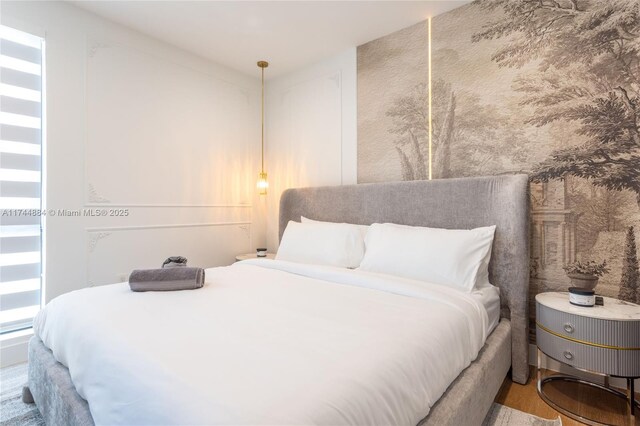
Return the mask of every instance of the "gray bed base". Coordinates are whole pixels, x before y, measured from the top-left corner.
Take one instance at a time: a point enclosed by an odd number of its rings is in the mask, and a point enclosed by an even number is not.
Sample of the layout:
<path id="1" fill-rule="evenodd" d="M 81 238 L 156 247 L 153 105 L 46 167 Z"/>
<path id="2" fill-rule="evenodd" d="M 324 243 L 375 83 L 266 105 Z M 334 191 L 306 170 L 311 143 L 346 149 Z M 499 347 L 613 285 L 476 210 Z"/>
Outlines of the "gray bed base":
<path id="1" fill-rule="evenodd" d="M 53 354 L 38 337 L 34 335 L 29 342 L 28 356 L 29 360 L 28 367 L 28 386 L 32 396 L 47 425 L 56 426 L 93 426 L 94 422 L 87 402 L 77 392 L 73 383 L 68 369 L 54 358 Z"/>
<path id="2" fill-rule="evenodd" d="M 477 359 L 459 375 L 422 421 L 421 425 L 481 425 L 510 367 L 513 380 L 519 383 L 526 383 L 529 375 L 527 338 L 528 290 L 528 181 L 525 175 L 493 177 L 360 185 L 286 190 L 282 195 L 280 207 L 280 238 L 289 220 L 299 220 L 302 215 L 312 219 L 367 224 L 378 222 L 392 222 L 409 225 L 451 228 L 470 228 L 495 224 L 497 228 L 490 267 L 490 278 L 501 290 L 502 302 L 501 321 L 488 338 Z M 55 360 L 52 353 L 36 336 L 29 342 L 29 389 L 47 425 L 89 426 L 94 424 L 88 404 L 76 391 L 67 368 Z"/>

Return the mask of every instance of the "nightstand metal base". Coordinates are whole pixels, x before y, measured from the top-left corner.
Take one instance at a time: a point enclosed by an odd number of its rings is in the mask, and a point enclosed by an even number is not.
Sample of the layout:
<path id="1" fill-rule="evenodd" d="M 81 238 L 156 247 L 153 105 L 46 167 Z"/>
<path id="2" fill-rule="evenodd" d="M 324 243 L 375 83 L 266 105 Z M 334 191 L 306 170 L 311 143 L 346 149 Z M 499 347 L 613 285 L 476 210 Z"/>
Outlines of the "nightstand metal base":
<path id="1" fill-rule="evenodd" d="M 577 370 L 584 371 L 604 377 L 604 386 L 590 381 L 573 376 L 564 374 L 555 374 L 542 378 L 541 357 L 545 354 L 539 348 L 537 351 L 537 392 L 541 399 L 550 406 L 559 412 L 571 418 L 586 424 L 594 426 L 610 425 L 610 423 L 604 423 L 586 417 L 561 406 L 557 403 L 544 392 L 544 385 L 556 381 L 576 383 L 584 385 L 604 391 L 615 396 L 623 399 L 627 402 L 628 422 L 629 425 L 634 425 L 635 416 L 640 412 L 640 401 L 635 401 L 634 384 L 635 378 L 627 378 L 627 394 L 609 387 L 609 376 L 603 375 L 599 373 L 579 369 Z"/>

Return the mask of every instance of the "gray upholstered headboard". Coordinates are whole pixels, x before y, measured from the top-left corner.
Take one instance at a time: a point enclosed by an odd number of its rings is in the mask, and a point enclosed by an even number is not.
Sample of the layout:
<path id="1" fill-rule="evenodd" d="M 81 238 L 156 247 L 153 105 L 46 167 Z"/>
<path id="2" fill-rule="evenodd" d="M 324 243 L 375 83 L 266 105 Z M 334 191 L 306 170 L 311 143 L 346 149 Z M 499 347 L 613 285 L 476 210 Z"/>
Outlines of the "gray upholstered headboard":
<path id="1" fill-rule="evenodd" d="M 381 223 L 388 222 L 407 225 L 459 229 L 467 229 L 491 225 L 497 225 L 490 266 L 490 281 L 501 289 L 502 317 L 511 319 L 512 337 L 512 375 L 514 380 L 521 383 L 526 382 L 529 373 L 528 356 L 529 213 L 528 177 L 524 175 L 502 175 L 502 176 L 353 185 L 330 187 L 288 189 L 283 193 L 280 202 L 279 235 L 280 239 L 289 220 L 300 221 L 302 215 L 317 220 L 363 224 Z"/>

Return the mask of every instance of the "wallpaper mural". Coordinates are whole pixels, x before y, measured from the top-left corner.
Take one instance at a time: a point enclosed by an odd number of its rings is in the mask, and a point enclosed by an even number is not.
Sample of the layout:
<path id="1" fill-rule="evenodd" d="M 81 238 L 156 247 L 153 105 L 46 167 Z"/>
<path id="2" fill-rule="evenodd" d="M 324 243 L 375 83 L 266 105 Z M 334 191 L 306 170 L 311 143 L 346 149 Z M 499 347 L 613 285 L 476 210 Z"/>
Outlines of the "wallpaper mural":
<path id="1" fill-rule="evenodd" d="M 636 0 L 479 0 L 432 19 L 432 62 L 433 178 L 441 178 L 526 172 L 530 175 L 532 204 L 531 295 L 544 291 L 568 288 L 572 272 L 588 272 L 599 278 L 596 288 L 597 293 L 640 303 L 640 279 L 637 248 L 640 241 L 640 3 Z M 425 179 L 428 172 L 427 26 L 424 22 L 358 47 L 358 182 Z"/>

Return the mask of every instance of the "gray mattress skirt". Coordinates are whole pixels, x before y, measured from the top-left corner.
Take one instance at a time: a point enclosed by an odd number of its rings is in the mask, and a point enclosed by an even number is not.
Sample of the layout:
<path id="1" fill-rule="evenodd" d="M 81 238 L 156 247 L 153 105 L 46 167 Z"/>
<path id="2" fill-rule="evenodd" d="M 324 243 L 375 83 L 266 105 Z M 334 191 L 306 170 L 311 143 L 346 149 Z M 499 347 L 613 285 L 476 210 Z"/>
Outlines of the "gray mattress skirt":
<path id="1" fill-rule="evenodd" d="M 87 402 L 77 393 L 68 369 L 56 360 L 51 352 L 38 337 L 34 335 L 29 342 L 28 385 L 34 400 L 47 425 L 89 426 L 94 424 Z"/>
<path id="2" fill-rule="evenodd" d="M 490 408 L 511 365 L 511 326 L 508 320 L 502 319 L 487 340 L 477 359 L 459 375 L 436 404 L 432 408 L 428 416 L 421 421 L 420 425 L 480 425 Z M 29 342 L 29 362 L 28 385 L 35 401 L 47 425 L 87 426 L 94 425 L 88 403 L 76 391 L 67 368 L 55 360 L 52 353 L 35 335 Z"/>

